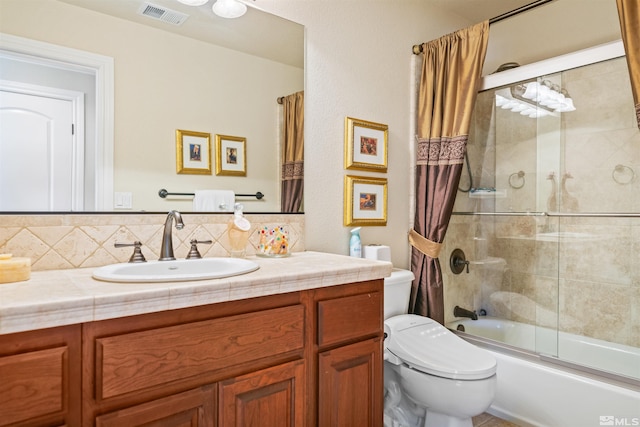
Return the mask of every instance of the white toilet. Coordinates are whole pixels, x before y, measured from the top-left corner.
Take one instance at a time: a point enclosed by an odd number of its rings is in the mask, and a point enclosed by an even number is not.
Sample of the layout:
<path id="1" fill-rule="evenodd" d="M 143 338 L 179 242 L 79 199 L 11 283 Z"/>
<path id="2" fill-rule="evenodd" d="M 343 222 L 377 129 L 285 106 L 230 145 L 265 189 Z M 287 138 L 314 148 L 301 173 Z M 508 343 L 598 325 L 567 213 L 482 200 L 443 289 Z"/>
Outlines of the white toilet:
<path id="1" fill-rule="evenodd" d="M 394 269 L 391 276 L 385 279 L 384 299 L 385 331 L 384 351 L 385 365 L 385 390 L 393 387 L 391 376 L 400 384 L 402 395 L 407 397 L 420 411 L 424 410 L 424 427 L 472 427 L 472 417 L 482 413 L 490 406 L 495 395 L 496 381 L 496 360 L 491 354 L 465 341 L 432 319 L 407 313 L 413 275 L 410 271 Z M 398 424 L 411 425 L 406 420 Z"/>

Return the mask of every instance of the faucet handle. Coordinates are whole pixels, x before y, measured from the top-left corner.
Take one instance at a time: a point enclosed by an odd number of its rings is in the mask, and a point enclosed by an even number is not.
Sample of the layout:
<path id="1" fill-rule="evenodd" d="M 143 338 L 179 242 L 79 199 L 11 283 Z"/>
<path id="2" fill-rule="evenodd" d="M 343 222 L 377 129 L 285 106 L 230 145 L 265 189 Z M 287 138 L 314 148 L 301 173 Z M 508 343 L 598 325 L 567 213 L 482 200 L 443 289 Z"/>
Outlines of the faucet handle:
<path id="1" fill-rule="evenodd" d="M 201 243 L 202 244 L 211 244 L 213 240 L 209 240 L 199 241 L 195 239 L 190 240 L 191 248 L 186 258 L 187 259 L 198 259 L 202 258 L 202 257 L 198 250 L 197 245 L 197 244 Z"/>
<path id="2" fill-rule="evenodd" d="M 450 259 L 450 265 L 451 269 L 454 274 L 459 274 L 464 270 L 466 265 L 466 273 L 469 274 L 469 266 L 470 262 L 466 258 L 465 254 L 461 249 L 457 248 L 452 253 Z"/>
<path id="3" fill-rule="evenodd" d="M 118 248 L 125 247 L 129 247 L 134 246 L 134 252 L 130 258 L 128 262 L 132 263 L 145 262 L 147 261 L 141 251 L 142 242 L 136 241 L 132 243 L 114 243 L 114 247 Z"/>

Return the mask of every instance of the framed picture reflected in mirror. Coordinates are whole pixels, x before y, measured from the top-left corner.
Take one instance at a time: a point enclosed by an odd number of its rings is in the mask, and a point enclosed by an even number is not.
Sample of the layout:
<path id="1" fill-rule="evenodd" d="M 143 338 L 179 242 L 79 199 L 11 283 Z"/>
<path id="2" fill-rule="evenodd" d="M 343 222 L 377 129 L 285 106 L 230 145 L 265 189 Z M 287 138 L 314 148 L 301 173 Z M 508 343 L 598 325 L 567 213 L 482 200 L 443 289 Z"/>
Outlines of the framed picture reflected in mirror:
<path id="1" fill-rule="evenodd" d="M 226 135 L 215 135 L 216 159 L 216 175 L 241 176 L 246 176 L 246 138 Z"/>

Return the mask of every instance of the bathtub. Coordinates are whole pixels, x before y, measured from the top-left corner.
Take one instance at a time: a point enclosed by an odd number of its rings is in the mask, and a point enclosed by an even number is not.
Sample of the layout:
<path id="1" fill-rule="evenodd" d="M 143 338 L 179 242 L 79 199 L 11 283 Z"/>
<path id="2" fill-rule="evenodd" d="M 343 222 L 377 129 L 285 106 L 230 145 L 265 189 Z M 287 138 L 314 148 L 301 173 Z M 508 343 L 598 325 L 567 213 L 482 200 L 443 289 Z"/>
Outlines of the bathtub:
<path id="1" fill-rule="evenodd" d="M 640 349 L 633 347 L 562 332 L 557 333 L 552 329 L 486 316 L 482 316 L 476 321 L 466 319 L 449 323 L 448 327 L 456 330 L 459 324 L 465 328 L 464 332 L 504 343 L 522 349 L 545 355 L 557 356 L 561 360 L 578 364 L 640 380 Z"/>
<path id="2" fill-rule="evenodd" d="M 635 348 L 565 333 L 506 320 L 482 316 L 476 321 L 466 319 L 449 323 L 448 328 L 455 330 L 462 324 L 465 329 L 464 338 L 489 351 L 495 356 L 498 364 L 498 380 L 496 397 L 488 412 L 522 426 L 574 427 L 607 426 L 640 426 L 640 351 Z M 572 364 L 593 366 L 628 377 L 636 377 L 621 381 L 624 377 L 600 375 L 594 370 L 580 370 L 572 368 Z M 499 341 L 508 345 L 502 347 L 481 338 Z M 556 354 L 557 349 L 561 359 L 549 355 Z"/>

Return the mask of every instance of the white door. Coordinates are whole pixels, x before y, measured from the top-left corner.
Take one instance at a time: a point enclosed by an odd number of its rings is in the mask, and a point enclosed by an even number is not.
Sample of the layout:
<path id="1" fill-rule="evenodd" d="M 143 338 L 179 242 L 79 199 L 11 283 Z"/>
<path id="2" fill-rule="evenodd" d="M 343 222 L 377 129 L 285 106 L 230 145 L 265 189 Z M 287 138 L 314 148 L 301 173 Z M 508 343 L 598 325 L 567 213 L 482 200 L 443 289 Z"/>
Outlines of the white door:
<path id="1" fill-rule="evenodd" d="M 82 193 L 77 193 L 77 179 L 78 167 L 76 163 L 78 151 L 78 147 L 74 147 L 74 137 L 72 128 L 74 113 L 73 101 L 4 90 L 0 90 L 0 211 L 72 211 L 82 205 Z M 29 178 L 25 179 L 25 170 Z"/>

